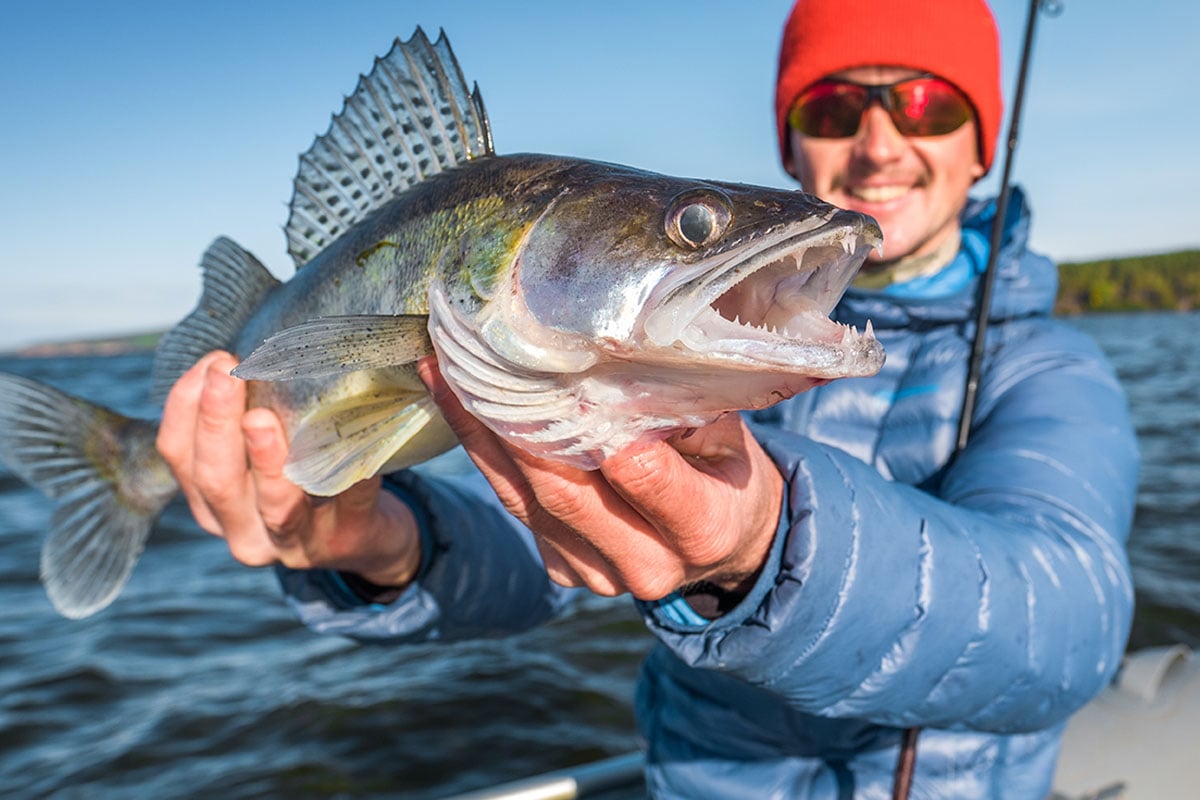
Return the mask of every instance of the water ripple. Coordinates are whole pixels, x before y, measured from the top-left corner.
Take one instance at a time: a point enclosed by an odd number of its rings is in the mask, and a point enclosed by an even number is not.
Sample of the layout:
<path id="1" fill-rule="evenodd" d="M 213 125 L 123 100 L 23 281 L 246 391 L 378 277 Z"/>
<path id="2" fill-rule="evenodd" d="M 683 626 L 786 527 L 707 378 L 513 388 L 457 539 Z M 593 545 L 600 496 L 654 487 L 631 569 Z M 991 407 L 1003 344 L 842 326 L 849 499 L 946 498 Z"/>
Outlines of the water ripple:
<path id="1" fill-rule="evenodd" d="M 357 797 L 433 798 L 624 752 L 637 746 L 630 704 L 639 663 L 652 642 L 628 601 L 588 597 L 556 623 L 512 640 L 394 649 L 364 646 L 304 631 L 282 604 L 271 571 L 246 569 L 232 562 L 222 543 L 196 529 L 182 504 L 173 504 L 119 602 L 91 619 L 73 622 L 55 616 L 37 581 L 38 550 L 50 511 L 40 499 L 0 467 L 0 796 L 30 798 Z M 1181 641 L 1200 648 L 1200 539 L 1193 532 L 1200 510 L 1200 416 L 1200 368 L 1178 356 L 1176 343 L 1195 335 L 1197 315 L 1127 315 L 1079 320 L 1110 354 L 1130 397 L 1145 461 L 1130 554 L 1138 595 L 1133 646 Z M 21 372 L 143 417 L 157 415 L 145 397 L 151 358 L 137 355 L 114 358 L 35 359 L 0 363 L 0 369 Z"/>

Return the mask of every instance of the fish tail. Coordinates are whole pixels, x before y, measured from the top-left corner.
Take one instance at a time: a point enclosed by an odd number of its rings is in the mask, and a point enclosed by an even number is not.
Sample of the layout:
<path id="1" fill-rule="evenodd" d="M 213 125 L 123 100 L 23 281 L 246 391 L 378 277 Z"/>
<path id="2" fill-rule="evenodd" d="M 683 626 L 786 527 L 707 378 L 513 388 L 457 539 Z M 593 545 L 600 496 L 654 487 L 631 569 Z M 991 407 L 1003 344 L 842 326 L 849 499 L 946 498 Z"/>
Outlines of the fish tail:
<path id="1" fill-rule="evenodd" d="M 126 582 L 158 516 L 178 490 L 178 485 L 155 447 L 157 425 L 150 421 L 133 419 L 24 377 L 0 373 L 0 459 L 17 475 L 55 501 L 50 533 L 42 548 L 41 579 L 53 606 L 64 616 L 77 619 L 91 615 L 110 604 Z"/>

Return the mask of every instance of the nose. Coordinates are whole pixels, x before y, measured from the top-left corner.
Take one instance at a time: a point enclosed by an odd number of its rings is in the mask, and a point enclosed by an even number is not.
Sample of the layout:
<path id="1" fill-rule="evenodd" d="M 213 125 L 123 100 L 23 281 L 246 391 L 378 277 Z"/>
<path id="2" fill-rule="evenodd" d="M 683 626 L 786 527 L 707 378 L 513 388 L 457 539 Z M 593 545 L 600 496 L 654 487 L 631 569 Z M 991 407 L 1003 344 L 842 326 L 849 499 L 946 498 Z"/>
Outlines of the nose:
<path id="1" fill-rule="evenodd" d="M 857 156 L 875 164 L 881 164 L 896 159 L 906 145 L 906 139 L 897 129 L 885 109 L 878 104 L 873 104 L 864 111 L 855 142 L 854 151 Z"/>

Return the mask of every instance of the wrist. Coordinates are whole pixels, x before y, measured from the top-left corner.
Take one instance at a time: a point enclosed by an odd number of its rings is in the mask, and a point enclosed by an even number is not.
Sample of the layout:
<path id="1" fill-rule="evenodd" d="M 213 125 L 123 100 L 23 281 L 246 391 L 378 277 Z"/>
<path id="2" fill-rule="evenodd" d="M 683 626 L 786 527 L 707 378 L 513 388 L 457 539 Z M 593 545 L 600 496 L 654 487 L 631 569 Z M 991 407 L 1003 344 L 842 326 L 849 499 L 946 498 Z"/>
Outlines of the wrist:
<path id="1" fill-rule="evenodd" d="M 421 546 L 415 515 L 405 503 L 389 492 L 380 492 L 371 523 L 372 531 L 371 538 L 378 544 L 369 560 L 346 571 L 358 577 L 361 589 L 369 593 L 381 594 L 391 590 L 397 594 L 415 580 L 421 564 Z"/>
<path id="2" fill-rule="evenodd" d="M 772 491 L 768 496 L 775 499 L 761 506 L 761 512 L 748 527 L 749 532 L 733 555 L 718 568 L 681 590 L 693 606 L 699 603 L 706 605 L 714 617 L 728 612 L 752 591 L 771 557 L 773 545 L 782 528 L 785 505 L 783 497 L 785 487 L 782 477 L 775 469 L 767 473 L 772 479 Z"/>
<path id="3" fill-rule="evenodd" d="M 767 472 L 770 488 L 765 496 L 771 498 L 770 502 L 759 504 L 759 513 L 754 515 L 747 527 L 747 533 L 736 550 L 725 563 L 708 575 L 704 576 L 703 581 L 730 595 L 743 596 L 749 592 L 762 572 L 769 558 L 775 538 L 779 531 L 784 510 L 783 494 L 785 486 L 782 477 L 770 464 L 772 468 Z"/>

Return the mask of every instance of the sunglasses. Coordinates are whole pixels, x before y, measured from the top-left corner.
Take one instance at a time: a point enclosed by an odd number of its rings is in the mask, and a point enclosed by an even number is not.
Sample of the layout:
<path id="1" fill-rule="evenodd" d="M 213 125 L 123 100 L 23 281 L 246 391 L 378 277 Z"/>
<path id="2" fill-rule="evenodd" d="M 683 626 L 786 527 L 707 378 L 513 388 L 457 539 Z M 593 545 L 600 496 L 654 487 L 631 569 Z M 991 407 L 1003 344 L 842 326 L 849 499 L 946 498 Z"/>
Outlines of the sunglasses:
<path id="1" fill-rule="evenodd" d="M 944 135 L 956 130 L 973 117 L 973 109 L 966 97 L 950 83 L 933 75 L 919 75 L 898 82 L 876 85 L 833 79 L 819 81 L 802 92 L 793 105 L 788 117 L 791 127 L 804 135 L 817 138 L 845 138 L 854 136 L 858 131 L 863 113 L 877 101 L 887 113 L 899 133 L 907 137 L 920 137 Z"/>

